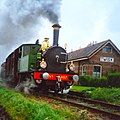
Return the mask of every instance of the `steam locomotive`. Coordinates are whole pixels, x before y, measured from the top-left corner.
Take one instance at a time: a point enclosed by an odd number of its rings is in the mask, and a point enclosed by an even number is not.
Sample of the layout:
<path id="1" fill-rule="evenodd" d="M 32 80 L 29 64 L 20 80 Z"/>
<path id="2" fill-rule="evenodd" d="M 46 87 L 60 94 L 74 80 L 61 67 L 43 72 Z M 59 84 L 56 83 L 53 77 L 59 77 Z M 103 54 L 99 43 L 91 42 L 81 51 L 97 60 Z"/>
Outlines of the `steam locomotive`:
<path id="1" fill-rule="evenodd" d="M 42 45 L 38 43 L 34 44 L 23 44 L 12 52 L 6 59 L 6 60 L 1 66 L 4 72 L 4 74 L 5 78 L 9 78 L 10 79 L 10 83 L 8 84 L 11 84 L 15 86 L 20 86 L 20 84 L 24 83 L 28 83 L 24 85 L 27 86 L 31 89 L 33 89 L 33 88 L 39 91 L 39 90 L 46 91 L 62 92 L 65 90 L 69 90 L 70 86 L 72 86 L 74 82 L 78 81 L 78 77 L 77 73 L 74 72 L 74 65 L 71 61 L 70 65 L 67 60 L 68 58 L 68 56 L 66 50 L 58 45 L 59 29 L 62 27 L 58 24 L 55 24 L 51 27 L 53 27 L 53 45 L 51 46 L 47 46 L 47 44 Z M 24 86 L 23 89 L 25 88 Z"/>

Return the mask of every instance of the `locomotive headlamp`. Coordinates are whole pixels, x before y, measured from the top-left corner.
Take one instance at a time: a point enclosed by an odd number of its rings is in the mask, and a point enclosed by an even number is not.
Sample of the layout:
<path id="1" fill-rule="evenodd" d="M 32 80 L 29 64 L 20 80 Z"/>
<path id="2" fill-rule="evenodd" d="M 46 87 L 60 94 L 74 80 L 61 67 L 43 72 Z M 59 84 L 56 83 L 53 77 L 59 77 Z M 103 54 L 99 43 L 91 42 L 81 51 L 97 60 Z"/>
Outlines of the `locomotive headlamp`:
<path id="1" fill-rule="evenodd" d="M 72 66 L 70 66 L 70 70 L 73 71 L 74 71 L 74 67 Z"/>
<path id="2" fill-rule="evenodd" d="M 48 79 L 50 75 L 46 72 L 44 74 L 43 72 L 43 77 L 46 81 Z"/>
<path id="3" fill-rule="evenodd" d="M 73 79 L 76 83 L 79 79 L 79 76 L 78 75 L 74 75 L 73 78 Z"/>
<path id="4" fill-rule="evenodd" d="M 41 69 L 42 68 L 46 68 L 47 66 L 47 64 L 44 60 L 43 58 L 41 63 L 40 64 Z"/>
<path id="5" fill-rule="evenodd" d="M 75 70 L 75 64 L 74 66 L 73 61 L 71 61 L 71 63 L 69 67 L 70 70 L 73 71 Z"/>
<path id="6" fill-rule="evenodd" d="M 69 70 L 67 66 L 66 68 L 66 72 L 69 72 Z"/>

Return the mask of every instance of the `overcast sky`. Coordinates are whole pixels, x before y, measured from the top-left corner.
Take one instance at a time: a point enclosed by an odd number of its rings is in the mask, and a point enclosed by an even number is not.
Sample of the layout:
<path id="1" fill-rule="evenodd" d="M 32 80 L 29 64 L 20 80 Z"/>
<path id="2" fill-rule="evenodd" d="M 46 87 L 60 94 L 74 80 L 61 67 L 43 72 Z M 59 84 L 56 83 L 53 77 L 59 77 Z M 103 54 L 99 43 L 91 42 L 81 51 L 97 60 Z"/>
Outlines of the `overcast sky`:
<path id="1" fill-rule="evenodd" d="M 63 27 L 60 29 L 59 38 L 59 45 L 63 47 L 66 42 L 67 44 L 67 51 L 76 50 L 80 48 L 82 48 L 86 46 L 94 41 L 99 42 L 109 39 L 111 39 L 114 44 L 120 49 L 120 13 L 119 15 L 120 7 L 120 0 L 33 0 L 20 0 L 1 0 L 0 9 L 0 61 L 0 65 L 5 59 L 9 53 L 19 46 L 24 43 L 35 43 L 36 39 L 40 38 L 40 44 L 46 36 L 50 38 L 50 42 L 52 45 L 53 41 L 53 34 L 52 27 L 53 23 L 58 22 Z M 56 19 L 54 19 L 50 17 L 54 17 Z M 39 1 L 40 4 L 36 3 Z"/>
<path id="2" fill-rule="evenodd" d="M 62 40 L 66 41 L 68 44 L 68 48 L 75 50 L 76 49 L 87 46 L 90 42 L 96 41 L 99 42 L 104 40 L 111 39 L 116 46 L 120 49 L 120 13 L 119 15 L 120 7 L 120 0 L 63 0 L 63 2 L 61 12 L 61 25 L 64 27 L 61 29 L 62 33 L 60 35 L 62 34 Z"/>

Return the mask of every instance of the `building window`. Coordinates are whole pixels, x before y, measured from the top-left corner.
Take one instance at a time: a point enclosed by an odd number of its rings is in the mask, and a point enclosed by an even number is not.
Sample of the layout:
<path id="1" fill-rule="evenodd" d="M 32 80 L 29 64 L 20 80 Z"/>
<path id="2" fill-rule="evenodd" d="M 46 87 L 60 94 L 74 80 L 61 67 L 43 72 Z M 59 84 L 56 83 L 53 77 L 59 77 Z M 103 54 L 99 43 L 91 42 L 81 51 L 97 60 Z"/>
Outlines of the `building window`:
<path id="1" fill-rule="evenodd" d="M 93 77 L 95 77 L 100 78 L 101 76 L 102 66 L 98 65 L 94 65 L 93 68 Z"/>
<path id="2" fill-rule="evenodd" d="M 112 53 L 112 49 L 111 46 L 105 46 L 102 50 L 102 52 L 107 53 Z"/>
<path id="3" fill-rule="evenodd" d="M 84 65 L 82 67 L 82 75 L 86 75 L 87 71 L 87 67 L 88 66 Z"/>

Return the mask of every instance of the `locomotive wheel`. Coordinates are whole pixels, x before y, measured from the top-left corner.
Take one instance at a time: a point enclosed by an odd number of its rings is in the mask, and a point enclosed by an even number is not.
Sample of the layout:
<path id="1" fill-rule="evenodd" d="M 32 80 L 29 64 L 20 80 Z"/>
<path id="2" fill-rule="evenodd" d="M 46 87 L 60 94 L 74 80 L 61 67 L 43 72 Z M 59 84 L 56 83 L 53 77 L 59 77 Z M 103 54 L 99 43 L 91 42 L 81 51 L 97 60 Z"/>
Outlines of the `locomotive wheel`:
<path id="1" fill-rule="evenodd" d="M 43 81 L 42 83 L 38 85 L 38 90 L 41 91 L 47 92 L 48 90 L 48 88 L 45 82 Z"/>

